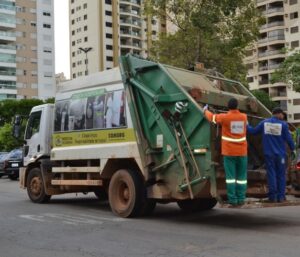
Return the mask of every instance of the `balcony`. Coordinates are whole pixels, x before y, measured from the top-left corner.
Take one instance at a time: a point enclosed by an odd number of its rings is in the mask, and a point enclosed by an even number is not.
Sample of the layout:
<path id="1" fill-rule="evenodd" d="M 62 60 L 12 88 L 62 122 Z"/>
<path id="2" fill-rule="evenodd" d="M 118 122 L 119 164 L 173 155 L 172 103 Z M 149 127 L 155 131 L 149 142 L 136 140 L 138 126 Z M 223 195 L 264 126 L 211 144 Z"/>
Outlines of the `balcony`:
<path id="1" fill-rule="evenodd" d="M 0 40 L 12 42 L 16 41 L 16 34 L 12 32 L 8 32 L 0 31 Z"/>
<path id="2" fill-rule="evenodd" d="M 284 22 L 282 21 L 275 21 L 277 22 L 273 22 L 266 24 L 263 25 L 259 28 L 262 30 L 269 28 L 275 27 L 278 26 L 284 26 Z"/>
<path id="3" fill-rule="evenodd" d="M 16 9 L 14 5 L 0 4 L 0 13 L 9 14 L 14 14 L 16 13 Z"/>
<path id="4" fill-rule="evenodd" d="M 268 37 L 263 38 L 258 40 L 258 43 L 261 44 L 277 40 L 284 40 L 285 38 L 284 34 L 279 34 L 281 35 L 276 35 Z"/>
<path id="5" fill-rule="evenodd" d="M 129 3 L 133 4 L 138 5 L 140 6 L 141 4 L 142 3 L 138 0 L 120 0 L 120 3 Z"/>
<path id="6" fill-rule="evenodd" d="M 280 64 L 270 64 L 269 66 L 269 70 L 278 69 L 280 66 Z"/>
<path id="7" fill-rule="evenodd" d="M 277 7 L 275 8 L 270 8 L 263 12 L 264 15 L 269 14 L 280 12 L 284 13 L 282 12 L 284 12 L 284 8 L 282 7 Z"/>
<path id="8" fill-rule="evenodd" d="M 259 80 L 259 85 L 268 85 L 269 84 L 269 80 L 265 79 L 260 81 Z"/>
<path id="9" fill-rule="evenodd" d="M 268 50 L 270 51 L 260 52 L 258 53 L 258 57 L 263 57 L 275 55 L 279 55 L 280 54 L 285 55 L 285 53 L 281 50 Z"/>

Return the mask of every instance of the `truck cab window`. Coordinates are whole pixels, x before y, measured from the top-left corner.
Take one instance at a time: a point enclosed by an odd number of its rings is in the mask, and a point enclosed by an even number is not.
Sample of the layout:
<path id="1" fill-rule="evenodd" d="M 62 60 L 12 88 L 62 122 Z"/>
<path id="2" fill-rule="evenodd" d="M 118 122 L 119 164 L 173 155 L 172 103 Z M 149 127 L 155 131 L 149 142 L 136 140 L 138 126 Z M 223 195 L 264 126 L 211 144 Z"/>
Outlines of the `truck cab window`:
<path id="1" fill-rule="evenodd" d="M 39 132 L 41 116 L 42 111 L 32 112 L 29 118 L 28 124 L 27 126 L 25 139 L 30 139 L 35 133 Z"/>

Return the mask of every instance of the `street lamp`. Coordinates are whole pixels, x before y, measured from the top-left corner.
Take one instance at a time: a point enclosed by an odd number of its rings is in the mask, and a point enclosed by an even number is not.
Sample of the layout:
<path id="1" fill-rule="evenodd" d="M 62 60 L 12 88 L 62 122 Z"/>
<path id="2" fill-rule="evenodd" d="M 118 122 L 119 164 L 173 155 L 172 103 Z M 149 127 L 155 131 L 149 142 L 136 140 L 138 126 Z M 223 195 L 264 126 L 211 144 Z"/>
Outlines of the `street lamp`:
<path id="1" fill-rule="evenodd" d="M 85 61 L 86 65 L 86 68 L 85 75 L 88 75 L 88 60 L 87 53 L 92 50 L 92 47 L 88 47 L 84 48 L 81 47 L 78 49 L 85 53 L 86 57 Z"/>

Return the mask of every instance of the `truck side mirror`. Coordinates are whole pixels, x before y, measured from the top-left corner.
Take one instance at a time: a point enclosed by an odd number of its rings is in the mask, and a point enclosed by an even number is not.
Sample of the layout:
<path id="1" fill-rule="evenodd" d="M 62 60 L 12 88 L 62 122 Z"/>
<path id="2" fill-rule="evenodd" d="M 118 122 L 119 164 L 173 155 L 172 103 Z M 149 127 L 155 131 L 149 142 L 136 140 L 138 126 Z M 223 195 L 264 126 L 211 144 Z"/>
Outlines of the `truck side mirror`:
<path id="1" fill-rule="evenodd" d="M 21 127 L 22 119 L 20 115 L 16 115 L 14 118 L 13 125 L 13 129 L 12 133 L 15 138 L 19 138 L 20 136 Z"/>

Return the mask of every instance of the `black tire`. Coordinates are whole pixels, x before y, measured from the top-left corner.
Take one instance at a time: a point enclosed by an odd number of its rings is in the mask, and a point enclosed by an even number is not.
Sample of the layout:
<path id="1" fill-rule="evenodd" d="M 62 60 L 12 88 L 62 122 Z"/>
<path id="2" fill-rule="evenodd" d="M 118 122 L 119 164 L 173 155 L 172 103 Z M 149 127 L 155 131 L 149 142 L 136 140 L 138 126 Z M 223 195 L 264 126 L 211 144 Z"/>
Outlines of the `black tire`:
<path id="1" fill-rule="evenodd" d="M 8 176 L 10 180 L 15 181 L 20 177 L 17 175 L 10 175 Z"/>
<path id="2" fill-rule="evenodd" d="M 109 186 L 109 194 L 108 192 L 109 199 L 109 203 L 112 211 L 117 215 L 124 218 L 135 217 L 142 213 L 145 201 L 145 194 L 144 183 L 141 177 L 138 173 L 131 170 L 121 169 L 116 172 L 112 177 Z"/>
<path id="3" fill-rule="evenodd" d="M 108 195 L 104 188 L 98 188 L 95 190 L 94 191 L 95 196 L 99 199 L 97 200 L 103 201 L 107 201 L 108 199 Z"/>
<path id="4" fill-rule="evenodd" d="M 215 207 L 216 203 L 217 205 L 217 200 L 214 198 L 198 198 L 200 199 L 195 199 L 191 200 L 191 199 L 179 201 L 177 203 L 180 209 L 186 212 L 193 212 L 210 210 Z"/>
<path id="5" fill-rule="evenodd" d="M 32 168 L 34 169 L 30 170 L 28 175 L 26 183 L 27 189 L 27 193 L 32 202 L 37 203 L 45 203 L 49 201 L 51 197 L 51 195 L 47 195 L 45 192 L 44 184 L 41 172 L 39 168 Z"/>

